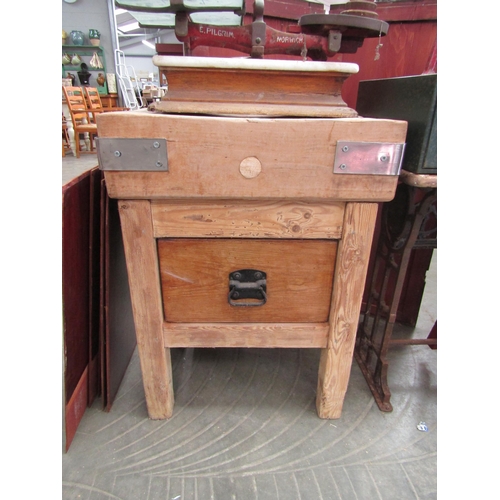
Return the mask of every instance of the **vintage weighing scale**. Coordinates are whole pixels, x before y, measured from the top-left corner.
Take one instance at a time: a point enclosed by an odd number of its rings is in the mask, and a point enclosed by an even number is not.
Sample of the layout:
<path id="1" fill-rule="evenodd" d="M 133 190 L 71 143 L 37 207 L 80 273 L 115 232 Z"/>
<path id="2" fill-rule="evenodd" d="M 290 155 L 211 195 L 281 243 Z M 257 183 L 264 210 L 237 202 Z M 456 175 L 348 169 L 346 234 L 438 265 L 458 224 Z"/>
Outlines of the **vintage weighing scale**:
<path id="1" fill-rule="evenodd" d="M 367 36 L 384 36 L 389 26 L 376 18 L 374 2 L 348 2 L 343 13 L 304 16 L 290 32 L 278 35 L 263 22 L 263 4 L 257 1 L 251 26 L 208 25 L 194 22 L 222 10 L 241 17 L 245 4 L 231 0 L 198 2 L 130 0 L 116 3 L 130 10 L 174 16 L 177 36 L 186 43 L 188 51 L 199 43 L 235 47 L 251 55 L 240 58 L 156 56 L 152 59 L 168 81 L 168 91 L 161 101 L 142 111 L 103 114 L 98 116 L 99 160 L 110 197 L 118 199 L 140 361 L 149 416 L 155 420 L 172 416 L 174 399 L 169 348 L 202 347 L 321 348 L 316 406 L 320 418 L 339 418 L 349 378 L 355 339 L 378 204 L 394 198 L 406 135 L 405 121 L 360 118 L 341 98 L 342 82 L 359 69 L 356 64 L 328 62 L 324 59 L 336 52 L 355 50 Z M 267 53 L 299 54 L 299 60 L 264 59 Z"/>

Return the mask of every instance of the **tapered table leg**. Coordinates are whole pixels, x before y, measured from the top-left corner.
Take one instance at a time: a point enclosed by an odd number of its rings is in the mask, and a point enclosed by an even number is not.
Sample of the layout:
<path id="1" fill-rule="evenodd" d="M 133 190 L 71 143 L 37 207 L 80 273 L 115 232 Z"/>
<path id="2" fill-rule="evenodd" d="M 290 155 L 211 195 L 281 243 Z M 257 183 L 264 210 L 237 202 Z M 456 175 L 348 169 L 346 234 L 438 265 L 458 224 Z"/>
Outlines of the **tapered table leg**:
<path id="1" fill-rule="evenodd" d="M 343 236 L 339 245 L 329 321 L 330 325 L 327 348 L 322 349 L 319 370 L 316 406 L 319 417 L 330 419 L 340 418 L 345 394 L 347 389 L 350 374 L 359 317 L 378 206 L 374 203 L 348 203 L 345 210 Z"/>
<path id="2" fill-rule="evenodd" d="M 170 351 L 164 347 L 163 330 L 163 316 L 161 300 L 160 282 L 156 243 L 153 233 L 150 200 L 120 200 L 118 205 L 120 214 L 130 287 L 132 306 L 148 414 L 151 419 L 164 419 L 172 416 L 174 400 Z"/>

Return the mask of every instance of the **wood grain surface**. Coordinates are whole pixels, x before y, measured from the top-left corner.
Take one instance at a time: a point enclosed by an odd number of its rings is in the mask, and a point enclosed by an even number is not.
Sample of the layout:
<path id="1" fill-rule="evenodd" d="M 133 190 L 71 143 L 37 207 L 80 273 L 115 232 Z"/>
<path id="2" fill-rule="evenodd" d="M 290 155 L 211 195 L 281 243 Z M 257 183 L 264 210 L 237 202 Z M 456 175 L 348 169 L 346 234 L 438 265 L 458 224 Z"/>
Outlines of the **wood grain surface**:
<path id="1" fill-rule="evenodd" d="M 333 169 L 337 140 L 351 141 L 405 143 L 407 122 L 378 119 L 365 119 L 249 118 L 165 115 L 139 112 L 99 114 L 99 137 L 146 138 L 167 138 L 168 172 L 124 171 L 106 171 L 105 176 L 110 196 L 123 199 L 195 198 L 214 199 L 270 199 L 291 198 L 305 200 L 329 199 L 336 201 L 388 201 L 393 198 L 398 176 L 333 174 Z M 241 175 L 240 166 L 242 159 L 256 157 L 262 165 L 262 171 L 257 177 L 249 179 Z"/>
<path id="2" fill-rule="evenodd" d="M 319 240 L 305 241 L 242 239 L 158 239 L 158 251 L 165 321 L 172 322 L 323 322 L 328 321 L 337 245 L 336 241 Z M 228 304 L 229 274 L 240 269 L 255 269 L 267 273 L 267 303 L 261 306 L 245 307 L 235 307 Z"/>
<path id="3" fill-rule="evenodd" d="M 172 379 L 171 359 L 169 350 L 164 348 L 163 339 L 163 320 L 158 270 L 158 260 L 152 227 L 151 218 L 150 202 L 146 200 L 119 201 L 119 208 L 128 273 L 138 350 L 140 355 L 142 374 L 149 417 L 153 419 L 162 419 L 169 418 L 172 414 L 174 401 Z"/>
<path id="4" fill-rule="evenodd" d="M 248 238 L 279 238 L 302 239 L 320 238 L 325 239 L 340 239 L 342 231 L 344 203 L 279 201 L 255 201 L 227 200 L 218 202 L 198 200 L 189 201 L 181 200 L 157 200 L 152 202 L 152 212 L 154 232 L 156 238 L 171 236 L 176 237 Z"/>
<path id="5" fill-rule="evenodd" d="M 318 414 L 321 418 L 335 419 L 340 417 L 350 374 L 356 334 L 359 318 L 360 310 L 378 205 L 365 203 L 347 203 L 346 208 L 344 226 L 344 235 L 339 244 L 331 307 L 328 347 L 321 352 L 316 403 Z"/>
<path id="6" fill-rule="evenodd" d="M 164 329 L 165 345 L 169 347 L 250 347 L 275 348 L 281 347 L 292 348 L 317 348 L 326 347 L 327 343 L 329 327 L 328 323 L 253 323 L 249 324 L 233 323 L 172 323 L 164 322 Z"/>

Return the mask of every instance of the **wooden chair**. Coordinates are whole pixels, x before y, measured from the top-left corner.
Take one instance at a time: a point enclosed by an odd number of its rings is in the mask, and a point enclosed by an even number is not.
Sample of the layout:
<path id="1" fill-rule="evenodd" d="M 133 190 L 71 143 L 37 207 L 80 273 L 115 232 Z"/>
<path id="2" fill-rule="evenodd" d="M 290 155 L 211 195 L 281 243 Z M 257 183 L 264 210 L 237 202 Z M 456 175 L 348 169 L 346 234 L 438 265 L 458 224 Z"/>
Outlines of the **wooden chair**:
<path id="1" fill-rule="evenodd" d="M 97 88 L 91 87 L 84 87 L 84 91 L 86 99 L 87 106 L 92 116 L 93 123 L 96 123 L 95 119 L 98 114 L 103 112 L 118 111 L 124 111 L 128 108 L 118 107 L 104 107 L 103 105 Z"/>
<path id="2" fill-rule="evenodd" d="M 104 112 L 104 110 L 97 88 L 91 87 L 84 87 L 83 89 L 85 94 L 86 102 L 88 108 L 90 112 L 93 123 L 96 123 L 96 117 L 98 113 Z"/>
<path id="3" fill-rule="evenodd" d="M 76 157 L 79 158 L 81 153 L 96 153 L 95 144 L 95 138 L 97 135 L 97 125 L 93 121 L 85 100 L 84 91 L 79 87 L 69 87 L 63 86 L 62 88 L 71 117 L 73 125 Z M 87 147 L 86 151 L 81 151 L 80 134 L 84 134 L 84 137 Z"/>

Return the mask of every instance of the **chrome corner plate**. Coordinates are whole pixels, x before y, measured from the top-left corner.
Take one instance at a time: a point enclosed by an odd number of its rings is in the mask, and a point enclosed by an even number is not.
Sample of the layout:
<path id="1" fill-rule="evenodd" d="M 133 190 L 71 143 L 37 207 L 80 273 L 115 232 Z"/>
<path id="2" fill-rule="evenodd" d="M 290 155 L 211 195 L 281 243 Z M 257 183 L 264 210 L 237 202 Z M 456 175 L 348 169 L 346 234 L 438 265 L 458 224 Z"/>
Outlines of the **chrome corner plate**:
<path id="1" fill-rule="evenodd" d="M 388 175 L 399 175 L 401 167 L 405 145 L 406 144 L 360 142 L 338 141 L 335 155 L 333 172 L 340 174 Z"/>
<path id="2" fill-rule="evenodd" d="M 97 149 L 99 168 L 105 171 L 168 171 L 167 143 L 165 138 L 97 138 Z"/>

